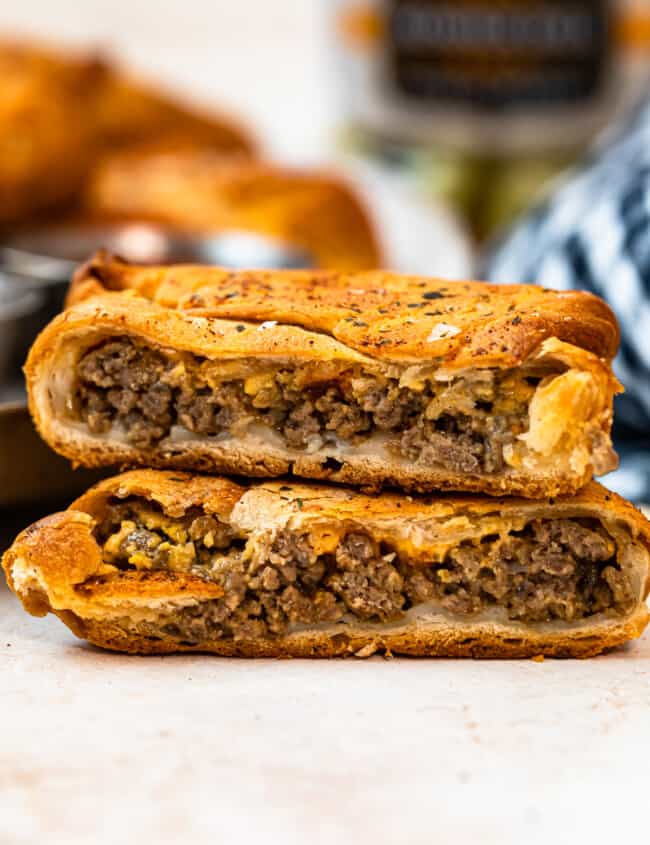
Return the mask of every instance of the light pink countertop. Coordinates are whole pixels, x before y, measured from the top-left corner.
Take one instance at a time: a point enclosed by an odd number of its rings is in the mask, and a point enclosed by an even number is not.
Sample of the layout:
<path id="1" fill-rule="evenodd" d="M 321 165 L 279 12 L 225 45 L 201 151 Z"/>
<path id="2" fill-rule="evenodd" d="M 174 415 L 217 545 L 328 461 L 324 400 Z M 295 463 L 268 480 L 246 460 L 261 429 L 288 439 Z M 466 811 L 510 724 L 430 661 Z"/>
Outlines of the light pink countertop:
<path id="1" fill-rule="evenodd" d="M 647 830 L 645 818 L 650 786 L 650 636 L 624 651 L 591 661 L 497 662 L 386 660 L 380 658 L 324 662 L 227 660 L 207 657 L 131 658 L 100 652 L 77 642 L 58 620 L 28 618 L 8 592 L 0 588 L 0 685 L 3 717 L 0 729 L 0 842 L 4 845 L 31 843 L 231 843 L 409 843 L 509 843 L 622 842 Z"/>

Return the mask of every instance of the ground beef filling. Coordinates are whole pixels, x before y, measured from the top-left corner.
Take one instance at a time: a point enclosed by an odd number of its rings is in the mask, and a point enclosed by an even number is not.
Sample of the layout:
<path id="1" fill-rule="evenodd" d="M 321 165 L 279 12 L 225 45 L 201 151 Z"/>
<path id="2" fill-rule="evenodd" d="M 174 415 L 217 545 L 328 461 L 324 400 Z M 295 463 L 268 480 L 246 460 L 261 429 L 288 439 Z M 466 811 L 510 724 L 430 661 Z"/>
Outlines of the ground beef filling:
<path id="1" fill-rule="evenodd" d="M 315 555 L 306 536 L 284 531 L 272 537 L 254 553 L 246 554 L 244 538 L 236 538 L 230 528 L 211 516 L 188 514 L 183 520 L 170 521 L 149 510 L 145 514 L 125 503 L 115 507 L 112 520 L 98 533 L 106 561 L 122 569 L 167 569 L 191 572 L 223 586 L 225 597 L 182 609 L 164 624 L 163 633 L 190 642 L 224 637 L 238 639 L 282 635 L 293 626 L 354 620 L 375 623 L 399 621 L 411 607 L 431 602 L 462 618 L 493 608 L 505 608 L 509 620 L 533 623 L 557 620 L 574 621 L 602 612 L 622 615 L 632 610 L 635 600 L 630 582 L 618 565 L 615 543 L 598 522 L 590 520 L 544 520 L 531 522 L 521 531 L 464 542 L 449 551 L 441 563 L 414 566 L 400 559 L 399 555 L 361 530 L 350 530 L 341 540 L 334 554 Z"/>
<path id="2" fill-rule="evenodd" d="M 308 375 L 309 364 L 295 369 L 278 369 L 259 379 L 232 379 L 206 385 L 205 370 L 208 362 L 194 356 L 173 356 L 121 339 L 106 342 L 86 353 L 78 364 L 77 413 L 93 434 L 103 434 L 119 423 L 131 445 L 144 449 L 154 448 L 177 424 L 202 437 L 243 433 L 249 423 L 262 423 L 281 435 L 288 448 L 312 453 L 340 443 L 359 443 L 376 433 L 384 435 L 387 448 L 404 458 L 427 465 L 438 463 L 453 471 L 465 473 L 496 473 L 504 468 L 504 448 L 528 428 L 528 405 L 538 379 L 525 379 L 511 372 L 487 372 L 482 379 L 469 383 L 460 379 L 450 384 L 428 381 L 421 392 L 401 387 L 398 378 L 372 374 L 355 367 L 330 372 L 324 367 Z"/>

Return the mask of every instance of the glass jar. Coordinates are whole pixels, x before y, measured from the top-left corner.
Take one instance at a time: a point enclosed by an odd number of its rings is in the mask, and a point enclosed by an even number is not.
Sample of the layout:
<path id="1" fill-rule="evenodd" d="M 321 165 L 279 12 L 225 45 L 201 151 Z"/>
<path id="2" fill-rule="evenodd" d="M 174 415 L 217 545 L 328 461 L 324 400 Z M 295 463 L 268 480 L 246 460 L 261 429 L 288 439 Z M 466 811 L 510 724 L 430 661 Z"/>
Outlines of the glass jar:
<path id="1" fill-rule="evenodd" d="M 346 117 L 343 138 L 350 148 L 400 168 L 418 179 L 429 191 L 452 202 L 462 213 L 478 240 L 483 240 L 527 205 L 543 183 L 583 152 L 601 128 L 625 114 L 639 98 L 650 76 L 650 11 L 647 0 L 387 0 L 338 0 L 333 11 Z"/>

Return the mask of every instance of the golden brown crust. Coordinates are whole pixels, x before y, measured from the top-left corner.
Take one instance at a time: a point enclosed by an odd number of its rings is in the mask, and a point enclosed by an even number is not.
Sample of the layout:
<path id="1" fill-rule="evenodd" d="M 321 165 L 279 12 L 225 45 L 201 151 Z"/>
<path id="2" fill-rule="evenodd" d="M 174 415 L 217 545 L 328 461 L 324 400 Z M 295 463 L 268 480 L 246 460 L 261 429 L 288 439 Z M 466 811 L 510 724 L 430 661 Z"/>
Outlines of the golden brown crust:
<path id="1" fill-rule="evenodd" d="M 544 340 L 554 337 L 610 361 L 617 352 L 620 336 L 616 318 L 604 301 L 588 293 L 575 291 L 557 292 L 526 285 L 500 286 L 477 282 L 455 282 L 384 272 L 341 273 L 318 271 L 231 271 L 197 266 L 146 267 L 129 264 L 102 252 L 80 268 L 71 285 L 69 305 L 108 291 L 132 291 L 165 309 L 196 316 L 245 321 L 273 321 L 327 334 L 362 354 L 384 361 L 437 361 L 456 368 L 482 366 L 513 367 L 525 360 Z"/>
<path id="2" fill-rule="evenodd" d="M 457 495 L 418 500 L 394 494 L 373 498 L 354 491 L 280 482 L 243 486 L 224 480 L 148 470 L 131 472 L 99 483 L 64 513 L 48 517 L 22 533 L 2 560 L 9 584 L 32 614 L 56 613 L 77 634 L 100 646 L 133 653 L 160 654 L 175 651 L 207 651 L 222 655 L 283 657 L 360 655 L 367 656 L 375 651 L 420 656 L 523 657 L 545 654 L 549 656 L 591 656 L 640 635 L 649 619 L 645 602 L 650 586 L 650 524 L 634 507 L 593 482 L 576 496 L 541 502 L 512 499 L 495 500 Z M 636 578 L 640 577 L 638 603 L 626 618 L 597 617 L 577 623 L 526 624 L 491 620 L 440 616 L 389 625 L 338 624 L 325 630 L 309 630 L 280 637 L 242 641 L 216 639 L 192 644 L 182 643 L 164 633 L 162 621 L 155 629 L 155 615 L 224 595 L 220 587 L 189 574 L 157 571 L 118 573 L 104 562 L 92 533 L 96 518 L 101 519 L 109 499 L 135 496 L 157 501 L 168 515 L 179 516 L 202 500 L 207 513 L 218 513 L 244 532 L 262 532 L 287 523 L 301 531 L 329 533 L 336 526 L 359 525 L 377 536 L 409 538 L 413 566 L 440 542 L 455 543 L 454 532 L 459 530 L 480 536 L 497 530 L 499 526 L 537 518 L 597 518 L 633 553 Z"/>
<path id="3" fill-rule="evenodd" d="M 200 507 L 208 514 L 228 516 L 247 488 L 229 479 L 183 473 L 163 472 L 145 469 L 128 472 L 106 479 L 94 486 L 70 505 L 70 510 L 82 511 L 100 520 L 104 514 L 107 503 L 113 498 L 122 499 L 131 496 L 141 497 L 156 503 L 169 515 L 178 516 L 195 507 Z"/>
<path id="4" fill-rule="evenodd" d="M 113 154 L 106 157 L 94 173 L 86 192 L 86 209 L 94 216 L 145 219 L 185 229 L 215 233 L 225 230 L 248 231 L 265 234 L 305 251 L 317 267 L 342 269 L 349 271 L 374 268 L 382 264 L 381 255 L 368 213 L 352 190 L 338 177 L 332 174 L 298 170 L 199 149 L 157 153 L 148 150 Z"/>
<path id="5" fill-rule="evenodd" d="M 375 655 L 421 657 L 492 659 L 525 659 L 539 656 L 580 659 L 594 657 L 642 636 L 649 620 L 647 608 L 643 605 L 626 621 L 616 622 L 597 632 L 586 630 L 559 634 L 522 632 L 519 628 L 495 631 L 493 627 L 478 625 L 455 628 L 442 625 L 396 634 L 343 633 L 294 635 L 288 642 L 215 640 L 200 646 L 155 639 L 125 631 L 117 625 L 100 622 L 62 619 L 76 635 L 99 647 L 130 654 L 157 655 L 176 653 L 206 653 L 226 657 L 257 658 L 308 658 L 369 657 Z"/>

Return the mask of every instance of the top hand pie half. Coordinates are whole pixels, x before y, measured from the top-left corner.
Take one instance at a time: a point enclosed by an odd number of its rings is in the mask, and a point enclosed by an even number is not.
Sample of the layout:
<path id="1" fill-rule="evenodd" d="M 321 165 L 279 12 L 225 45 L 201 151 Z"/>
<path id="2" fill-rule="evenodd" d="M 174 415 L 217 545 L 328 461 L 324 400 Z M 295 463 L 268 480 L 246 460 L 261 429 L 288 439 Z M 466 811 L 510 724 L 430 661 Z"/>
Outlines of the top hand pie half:
<path id="1" fill-rule="evenodd" d="M 558 293 L 534 287 L 445 282 L 378 271 L 350 274 L 304 271 L 229 271 L 202 267 L 138 267 L 100 254 L 78 272 L 71 289 L 68 310 L 49 325 L 33 346 L 26 368 L 32 411 L 41 434 L 54 449 L 86 466 L 128 464 L 266 476 L 294 475 L 352 483 L 376 489 L 386 484 L 413 491 L 458 490 L 537 497 L 577 491 L 593 475 L 610 471 L 617 463 L 609 440 L 613 395 L 620 388 L 609 367 L 620 340 L 615 318 L 603 301 L 583 292 Z"/>

